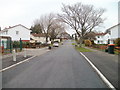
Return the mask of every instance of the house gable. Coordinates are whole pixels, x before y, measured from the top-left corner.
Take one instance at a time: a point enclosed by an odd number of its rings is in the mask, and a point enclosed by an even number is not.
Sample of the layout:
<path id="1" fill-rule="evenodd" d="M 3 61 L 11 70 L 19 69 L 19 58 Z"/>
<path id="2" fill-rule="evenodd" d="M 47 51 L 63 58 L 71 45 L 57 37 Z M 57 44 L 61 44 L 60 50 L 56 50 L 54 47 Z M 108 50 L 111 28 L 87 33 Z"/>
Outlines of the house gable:
<path id="1" fill-rule="evenodd" d="M 20 38 L 23 40 L 30 40 L 30 34 L 31 30 L 30 30 L 24 26 L 20 24 L 18 25 L 16 25 L 12 27 L 7 28 L 1 31 L 0 33 L 2 33 L 1 36 L 10 36 L 11 37 L 13 41 L 17 41 L 21 39 Z M 6 33 L 5 34 L 5 32 L 6 32 Z"/>

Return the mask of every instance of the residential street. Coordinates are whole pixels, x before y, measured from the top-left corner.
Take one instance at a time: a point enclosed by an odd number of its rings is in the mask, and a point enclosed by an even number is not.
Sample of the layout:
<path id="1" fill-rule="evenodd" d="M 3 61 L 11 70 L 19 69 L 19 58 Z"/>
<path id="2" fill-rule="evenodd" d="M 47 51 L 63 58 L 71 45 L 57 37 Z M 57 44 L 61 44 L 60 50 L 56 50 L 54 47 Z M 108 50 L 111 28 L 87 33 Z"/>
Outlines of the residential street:
<path id="1" fill-rule="evenodd" d="M 66 41 L 64 44 L 57 48 L 57 47 L 54 49 L 42 55 L 36 57 L 31 60 L 28 61 L 10 69 L 3 72 L 3 88 L 107 88 L 107 87 L 101 79 L 93 69 L 88 63 L 74 48 L 71 44 L 71 41 Z"/>

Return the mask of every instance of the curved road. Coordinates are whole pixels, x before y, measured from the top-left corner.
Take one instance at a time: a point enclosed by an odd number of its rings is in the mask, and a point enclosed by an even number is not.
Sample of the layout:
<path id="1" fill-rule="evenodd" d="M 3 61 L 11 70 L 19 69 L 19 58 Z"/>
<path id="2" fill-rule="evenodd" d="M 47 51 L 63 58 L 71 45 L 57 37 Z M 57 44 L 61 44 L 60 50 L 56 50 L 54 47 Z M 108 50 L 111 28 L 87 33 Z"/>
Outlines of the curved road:
<path id="1" fill-rule="evenodd" d="M 28 61 L 10 69 L 3 72 L 3 88 L 107 88 L 107 87 L 88 63 L 74 48 L 71 44 L 71 41 L 66 41 L 63 45 L 57 48 L 55 48 L 49 52 L 46 53 L 40 56 L 38 56 L 29 61 Z"/>

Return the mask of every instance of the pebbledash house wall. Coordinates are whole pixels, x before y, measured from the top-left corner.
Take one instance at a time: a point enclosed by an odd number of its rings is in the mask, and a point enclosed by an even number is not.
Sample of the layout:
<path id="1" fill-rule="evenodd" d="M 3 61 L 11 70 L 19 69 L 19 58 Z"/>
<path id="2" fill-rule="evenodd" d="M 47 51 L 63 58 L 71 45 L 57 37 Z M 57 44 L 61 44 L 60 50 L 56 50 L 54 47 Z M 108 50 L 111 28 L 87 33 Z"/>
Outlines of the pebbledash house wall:
<path id="1" fill-rule="evenodd" d="M 14 41 L 19 41 L 21 37 L 21 40 L 26 41 L 30 41 L 30 34 L 31 30 L 28 29 L 22 25 L 16 25 L 16 26 L 6 29 L 5 29 L 1 31 L 0 32 L 0 36 L 6 36 L 11 37 L 11 40 Z"/>
<path id="2" fill-rule="evenodd" d="M 120 24 L 117 25 L 109 29 L 110 31 L 110 43 L 113 44 L 114 44 L 114 41 L 118 38 L 120 38 L 120 27 L 119 29 L 120 25 Z"/>
<path id="3" fill-rule="evenodd" d="M 44 36 L 45 37 L 41 36 L 38 37 L 31 34 L 30 37 L 32 40 L 29 41 L 32 43 L 37 42 L 46 43 L 46 37 Z M 48 42 L 50 40 L 48 37 Z"/>
<path id="4" fill-rule="evenodd" d="M 120 24 L 118 27 L 118 38 L 120 38 Z"/>

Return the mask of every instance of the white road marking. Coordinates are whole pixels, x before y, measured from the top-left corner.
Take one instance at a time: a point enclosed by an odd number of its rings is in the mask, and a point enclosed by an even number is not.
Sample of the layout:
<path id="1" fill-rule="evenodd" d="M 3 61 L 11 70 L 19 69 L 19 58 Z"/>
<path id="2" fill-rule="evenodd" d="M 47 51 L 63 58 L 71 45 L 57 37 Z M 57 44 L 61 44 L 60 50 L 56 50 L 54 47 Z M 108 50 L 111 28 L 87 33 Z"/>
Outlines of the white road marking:
<path id="1" fill-rule="evenodd" d="M 29 58 L 17 63 L 5 68 L 1 70 L 0 71 L 1 72 L 2 72 L 9 69 L 18 65 L 27 61 L 28 61 L 33 58 L 37 56 L 36 55 L 34 56 L 33 56 Z"/>
<path id="2" fill-rule="evenodd" d="M 88 62 L 95 70 L 98 74 L 108 87 L 112 89 L 113 90 L 117 90 L 115 88 L 107 79 L 100 71 L 101 70 L 98 70 L 94 64 L 81 52 L 80 53 Z"/>

